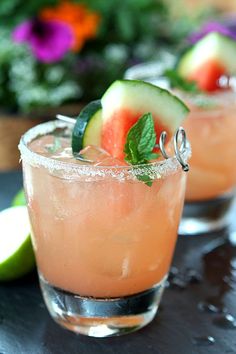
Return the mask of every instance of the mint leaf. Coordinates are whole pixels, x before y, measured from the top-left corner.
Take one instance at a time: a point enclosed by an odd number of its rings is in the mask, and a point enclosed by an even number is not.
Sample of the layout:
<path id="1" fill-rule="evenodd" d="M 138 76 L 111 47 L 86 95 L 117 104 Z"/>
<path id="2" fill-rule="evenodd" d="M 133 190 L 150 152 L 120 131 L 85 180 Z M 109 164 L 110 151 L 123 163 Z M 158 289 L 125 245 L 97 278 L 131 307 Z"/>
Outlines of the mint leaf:
<path id="1" fill-rule="evenodd" d="M 148 175 L 144 175 L 140 176 L 142 175 L 137 175 L 137 179 L 143 182 L 148 186 L 151 187 L 152 185 L 152 181 L 151 181 L 149 176 Z"/>
<path id="2" fill-rule="evenodd" d="M 183 91 L 195 93 L 200 91 L 199 90 L 195 81 L 188 81 L 181 77 L 176 71 L 172 69 L 169 69 L 164 72 L 164 76 L 169 79 L 169 80 L 171 87 L 178 88 L 182 89 Z"/>
<path id="3" fill-rule="evenodd" d="M 147 113 L 142 116 L 137 122 L 137 123 L 132 126 L 128 133 L 125 146 L 124 151 L 127 156 L 125 158 L 126 161 L 132 164 L 140 164 L 147 163 L 151 159 L 150 156 L 155 146 L 156 140 L 156 136 L 153 119 L 151 113 Z M 155 158 L 153 154 L 151 157 Z"/>
<path id="4" fill-rule="evenodd" d="M 61 142 L 59 137 L 55 136 L 54 139 L 54 141 L 52 145 L 46 146 L 47 151 L 50 153 L 54 153 L 61 148 Z"/>
<path id="5" fill-rule="evenodd" d="M 124 153 L 126 154 L 125 159 L 129 164 L 136 165 L 140 165 L 149 163 L 149 161 L 158 157 L 158 154 L 153 153 L 153 150 L 156 144 L 156 135 L 154 127 L 154 122 L 151 113 L 146 113 L 132 126 L 127 135 L 126 142 L 124 149 Z M 149 186 L 153 185 L 148 175 L 138 175 L 137 178 L 145 183 Z"/>

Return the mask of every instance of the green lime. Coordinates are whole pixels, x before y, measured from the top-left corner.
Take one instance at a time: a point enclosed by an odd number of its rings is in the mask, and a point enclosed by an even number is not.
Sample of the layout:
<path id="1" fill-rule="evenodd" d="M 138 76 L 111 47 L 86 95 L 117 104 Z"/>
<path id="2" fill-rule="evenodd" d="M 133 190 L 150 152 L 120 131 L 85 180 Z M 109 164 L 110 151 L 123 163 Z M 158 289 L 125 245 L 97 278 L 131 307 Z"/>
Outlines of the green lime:
<path id="1" fill-rule="evenodd" d="M 19 206 L 26 205 L 26 201 L 24 191 L 22 188 L 15 196 L 13 199 L 12 204 L 12 206 Z"/>
<path id="2" fill-rule="evenodd" d="M 28 214 L 26 206 L 16 206 L 3 210 L 0 214 L 0 262 L 0 281 L 6 281 L 16 279 L 30 272 L 34 268 L 35 264 L 34 256 L 30 236 L 30 226 Z"/>

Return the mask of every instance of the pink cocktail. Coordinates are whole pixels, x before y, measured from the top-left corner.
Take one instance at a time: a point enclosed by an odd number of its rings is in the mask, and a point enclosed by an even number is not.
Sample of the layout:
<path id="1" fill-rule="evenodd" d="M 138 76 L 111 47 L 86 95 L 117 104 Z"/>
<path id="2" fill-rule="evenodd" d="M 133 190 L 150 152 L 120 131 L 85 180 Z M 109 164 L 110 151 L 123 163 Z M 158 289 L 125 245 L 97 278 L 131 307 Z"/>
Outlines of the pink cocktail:
<path id="1" fill-rule="evenodd" d="M 94 336 L 108 336 L 140 328 L 151 321 L 157 311 L 175 246 L 178 227 L 183 205 L 186 175 L 175 157 L 142 166 L 129 166 L 110 157 L 100 150 L 92 147 L 88 149 L 93 155 L 93 164 L 73 159 L 70 146 L 70 129 L 62 122 L 50 122 L 32 129 L 21 139 L 20 148 L 23 162 L 24 180 L 32 229 L 32 236 L 39 274 L 40 282 L 46 303 L 52 316 L 64 326 L 78 332 Z M 56 152 L 52 152 L 54 133 L 59 131 L 66 137 L 59 137 L 61 146 Z M 153 183 L 151 187 L 137 179 L 137 175 L 148 175 Z M 186 148 L 185 159 L 189 153 Z"/>
<path id="2" fill-rule="evenodd" d="M 236 92 L 230 91 L 222 91 L 209 95 L 182 95 L 190 108 L 190 114 L 184 125 L 191 143 L 192 152 L 191 163 L 191 170 L 188 176 L 186 192 L 186 202 L 193 207 L 193 204 L 203 212 L 199 214 L 194 227 L 194 218 L 190 214 L 184 218 L 181 225 L 182 233 L 190 234 L 198 229 L 199 232 L 204 232 L 227 226 L 227 216 L 236 184 Z"/>
<path id="3" fill-rule="evenodd" d="M 188 118 L 185 123 L 185 127 L 192 145 L 191 170 L 188 177 L 186 196 L 186 201 L 202 201 L 218 197 L 228 192 L 231 192 L 236 183 L 236 141 L 235 137 L 236 131 L 236 94 L 231 92 L 216 94 L 208 98 L 208 102 L 209 106 L 204 107 L 200 107 L 190 101 L 189 106 L 191 111 Z"/>
<path id="4" fill-rule="evenodd" d="M 236 97 L 235 78 L 227 76 L 222 76 L 216 91 L 210 92 L 197 91 L 194 93 L 187 91 L 183 91 L 178 85 L 171 88 L 172 92 L 181 98 L 189 108 L 190 112 L 183 124 L 187 133 L 188 139 L 191 145 L 192 153 L 190 162 L 191 168 L 188 174 L 185 203 L 183 215 L 180 225 L 179 232 L 184 235 L 190 235 L 201 234 L 222 229 L 228 226 L 230 222 L 230 215 L 236 183 Z M 126 74 L 126 78 L 131 79 L 142 79 L 153 84 L 170 89 L 170 83 L 169 78 L 165 77 L 164 71 L 174 66 L 174 61 L 168 66 L 163 62 L 149 63 L 139 64 L 129 69 Z M 204 73 L 202 73 L 202 79 L 204 79 Z"/>

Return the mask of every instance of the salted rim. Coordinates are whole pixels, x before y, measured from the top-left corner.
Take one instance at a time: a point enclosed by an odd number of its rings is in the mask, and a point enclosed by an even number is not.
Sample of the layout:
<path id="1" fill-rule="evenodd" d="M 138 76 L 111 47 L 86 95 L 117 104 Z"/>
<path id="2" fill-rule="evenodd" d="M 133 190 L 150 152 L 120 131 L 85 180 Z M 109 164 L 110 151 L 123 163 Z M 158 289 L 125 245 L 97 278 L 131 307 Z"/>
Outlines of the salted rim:
<path id="1" fill-rule="evenodd" d="M 109 176 L 118 179 L 136 179 L 136 176 L 147 176 L 152 180 L 167 176 L 181 168 L 180 164 L 175 156 L 164 160 L 144 165 L 113 166 L 104 166 L 84 165 L 57 160 L 50 157 L 43 156 L 31 150 L 28 145 L 32 140 L 38 137 L 52 132 L 57 128 L 72 128 L 71 124 L 57 120 L 52 121 L 40 124 L 30 129 L 22 136 L 18 147 L 21 153 L 21 159 L 33 166 L 37 167 L 41 166 L 47 169 L 52 173 L 54 171 L 59 171 L 63 172 L 63 178 L 71 178 L 81 176 L 94 178 L 95 177 L 104 177 Z M 181 156 L 186 163 L 191 154 L 190 146 L 188 146 L 181 154 Z"/>

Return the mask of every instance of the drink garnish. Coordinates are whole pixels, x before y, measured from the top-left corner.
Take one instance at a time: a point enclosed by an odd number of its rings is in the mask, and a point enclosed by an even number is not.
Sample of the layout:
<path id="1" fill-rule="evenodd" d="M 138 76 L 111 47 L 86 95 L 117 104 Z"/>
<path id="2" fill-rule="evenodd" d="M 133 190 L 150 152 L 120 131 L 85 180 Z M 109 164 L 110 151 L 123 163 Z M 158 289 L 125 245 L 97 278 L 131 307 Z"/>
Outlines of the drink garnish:
<path id="1" fill-rule="evenodd" d="M 32 271 L 35 265 L 35 263 L 31 241 L 30 236 L 30 224 L 26 206 L 14 206 L 0 212 L 0 227 L 2 231 L 1 239 L 0 258 L 0 281 L 7 281 L 19 278 L 24 275 Z"/>
<path id="2" fill-rule="evenodd" d="M 72 148 L 75 158 L 77 158 L 79 153 L 83 149 L 87 146 L 92 145 L 100 146 L 102 123 L 102 108 L 100 100 L 96 100 L 91 102 L 82 109 L 78 117 L 77 117 L 75 125 L 73 129 L 72 136 Z"/>
<path id="3" fill-rule="evenodd" d="M 196 93 L 200 91 L 197 86 L 197 83 L 194 81 L 189 81 L 180 76 L 176 70 L 172 69 L 167 69 L 166 71 L 165 69 L 164 75 L 168 80 L 170 84 L 170 86 L 174 88 L 178 88 L 184 91 L 192 93 Z"/>
<path id="4" fill-rule="evenodd" d="M 236 51 L 236 40 L 235 40 L 216 31 L 207 34 L 191 46 L 187 48 L 179 58 L 176 66 L 176 70 L 181 77 L 189 81 L 196 81 L 198 89 L 209 93 L 224 89 L 226 88 L 220 85 L 220 80 L 222 76 L 229 77 L 236 75 L 236 63 L 235 59 Z"/>
<path id="5" fill-rule="evenodd" d="M 57 136 L 55 136 L 54 139 L 53 144 L 52 144 L 45 146 L 46 150 L 50 153 L 54 153 L 56 152 L 62 147 L 60 138 Z"/>
<path id="6" fill-rule="evenodd" d="M 148 164 L 152 160 L 158 158 L 159 154 L 153 152 L 156 144 L 156 133 L 154 127 L 154 123 L 153 118 L 151 113 L 146 113 L 131 127 L 127 135 L 126 141 L 124 149 L 125 156 L 125 160 L 130 164 L 135 165 L 143 165 Z M 137 178 L 145 183 L 146 185 L 151 186 L 152 182 L 148 175 L 137 175 Z"/>
<path id="7" fill-rule="evenodd" d="M 117 80 L 110 86 L 102 97 L 101 101 L 102 107 L 102 129 L 101 146 L 114 157 L 120 160 L 124 160 L 124 148 L 128 131 L 138 120 L 145 113 L 150 112 L 153 118 L 156 135 L 158 141 L 162 131 L 167 131 L 168 140 L 175 132 L 177 128 L 181 125 L 189 110 L 182 101 L 168 91 L 164 89 L 146 82 L 133 80 Z"/>
<path id="8" fill-rule="evenodd" d="M 189 111 L 185 104 L 177 97 L 166 90 L 151 84 L 142 81 L 130 80 L 117 80 L 109 87 L 100 100 L 90 102 L 80 113 L 76 120 L 72 134 L 72 148 L 73 154 L 76 159 L 81 159 L 80 151 L 90 145 L 102 148 L 106 151 L 116 160 L 123 161 L 126 153 L 126 161 L 133 165 L 144 165 L 157 157 L 153 152 L 155 145 L 158 142 L 163 131 L 165 131 L 167 136 L 166 143 L 168 142 L 178 128 Z M 151 184 L 148 176 L 140 176 L 139 179 Z M 84 162 L 89 162 L 93 163 L 93 161 L 88 160 Z"/>

